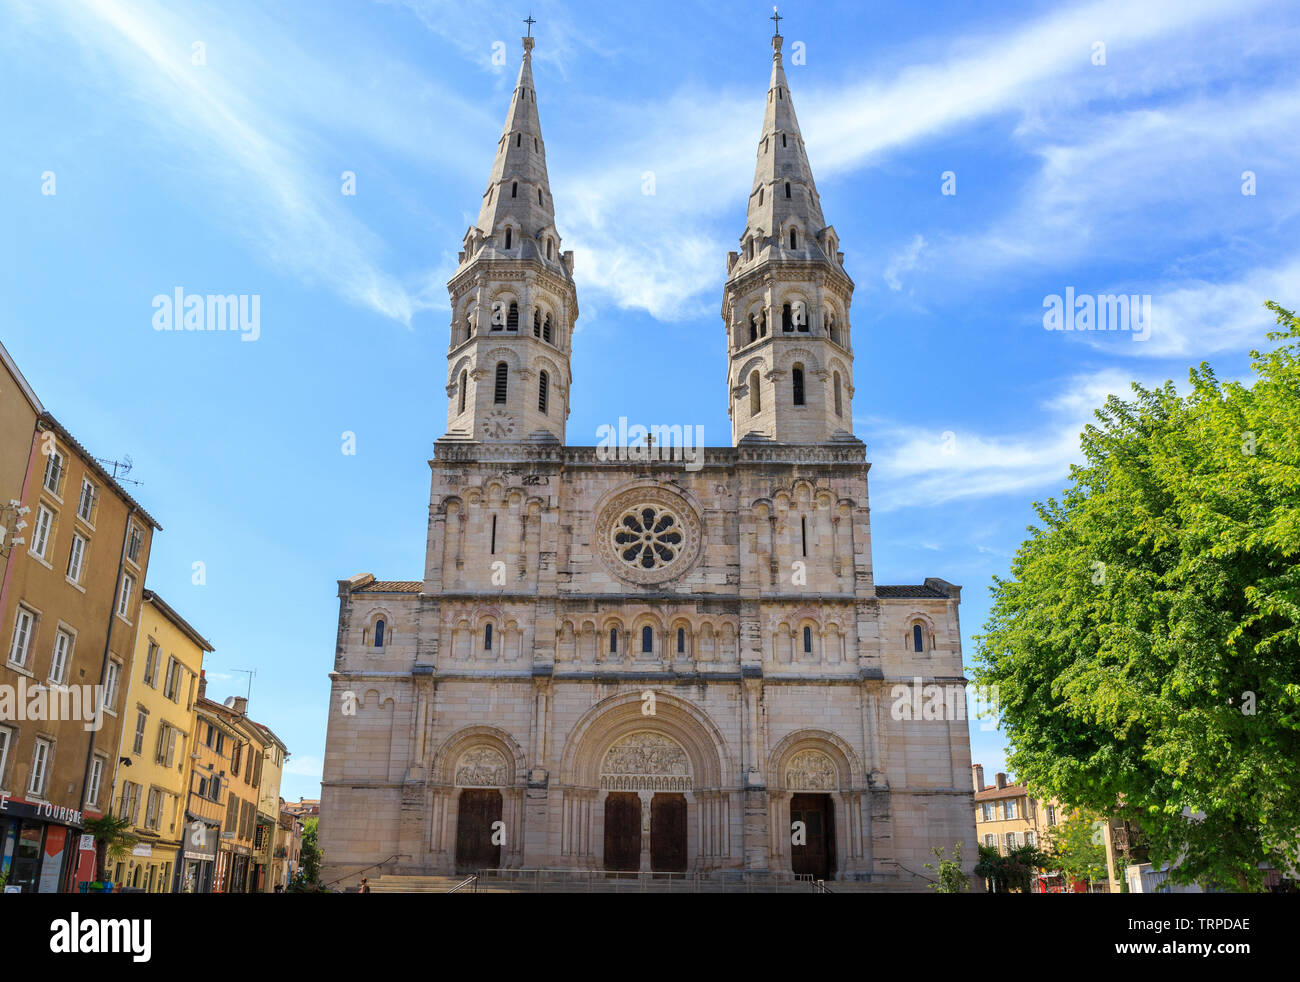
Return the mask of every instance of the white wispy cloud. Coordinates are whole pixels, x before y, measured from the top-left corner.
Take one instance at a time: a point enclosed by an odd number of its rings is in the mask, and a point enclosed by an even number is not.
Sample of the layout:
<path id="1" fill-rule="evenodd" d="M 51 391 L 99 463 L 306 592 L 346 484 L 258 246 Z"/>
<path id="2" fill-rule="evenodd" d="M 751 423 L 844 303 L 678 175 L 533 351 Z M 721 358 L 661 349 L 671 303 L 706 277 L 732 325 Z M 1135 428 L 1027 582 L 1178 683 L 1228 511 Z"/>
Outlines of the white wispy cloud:
<path id="1" fill-rule="evenodd" d="M 212 223 L 243 235 L 261 251 L 265 262 L 404 324 L 427 304 L 419 273 L 408 278 L 390 271 L 386 241 L 354 215 L 353 200 L 341 194 L 341 171 L 331 163 L 343 155 L 331 147 L 326 129 L 361 135 L 376 144 L 437 166 L 459 166 L 458 158 L 423 117 L 422 104 L 436 100 L 441 112 L 473 122 L 475 111 L 453 94 L 441 91 L 359 45 L 352 65 L 383 65 L 379 84 L 372 89 L 296 45 L 288 26 L 252 12 L 238 25 L 217 15 L 217 8 L 191 4 L 182 9 L 148 2 L 126 4 L 108 0 L 79 0 L 62 5 L 20 5 L 27 28 L 71 38 L 80 49 L 88 81 L 116 97 L 127 95 L 137 101 L 138 138 L 162 147 L 168 161 L 190 169 L 195 194 L 212 198 Z M 203 45 L 204 64 L 194 64 L 196 42 Z"/>
<path id="2" fill-rule="evenodd" d="M 921 254 L 925 246 L 925 238 L 918 233 L 908 244 L 894 254 L 886 265 L 883 275 L 884 279 L 892 291 L 901 291 L 902 285 L 900 275 L 911 271 L 916 268 Z"/>
<path id="3" fill-rule="evenodd" d="M 757 65 L 745 87 L 706 93 L 686 89 L 641 105 L 624 104 L 601 117 L 603 140 L 589 150 L 582 172 L 553 177 L 562 229 L 585 247 L 610 257 L 578 274 L 580 288 L 610 295 L 618 306 L 642 308 L 663 319 L 682 319 L 715 302 L 715 294 L 724 272 L 720 253 L 703 276 L 695 249 L 717 239 L 720 216 L 735 229 L 723 238 L 733 250 L 739 238 L 761 116 L 765 74 Z M 1208 0 L 1132 4 L 1108 0 L 1044 16 L 1017 29 L 953 41 L 943 57 L 898 72 L 831 88 L 793 77 L 794 95 L 814 171 L 821 180 L 861 171 L 881 155 L 999 113 L 1012 112 L 1032 129 L 1045 124 L 1044 105 L 1054 107 L 1053 126 L 1065 126 L 1062 101 L 1072 107 L 1074 128 L 1091 115 L 1078 109 L 1092 99 L 1122 97 L 1128 89 L 1200 84 L 1194 63 L 1176 76 L 1141 74 L 1125 84 L 1098 70 L 1089 60 L 1093 40 L 1108 39 L 1108 58 L 1148 59 L 1176 36 L 1193 49 L 1201 42 L 1187 33 L 1238 13 Z M 651 203 L 640 191 L 641 174 L 654 172 L 658 189 Z M 1015 239 L 1009 236 L 1001 248 L 1013 252 Z"/>
<path id="4" fill-rule="evenodd" d="M 881 511 L 940 505 L 954 500 L 987 498 L 1005 494 L 1045 491 L 1049 494 L 1066 486 L 1070 465 L 1082 461 L 1078 437 L 1110 394 L 1131 398 L 1132 374 L 1111 367 L 1062 379 L 1055 387 L 1056 391 L 1041 401 L 1038 425 L 1026 432 L 995 435 L 961 427 L 945 430 L 877 423 L 870 428 L 873 434 L 873 476 L 877 474 L 872 506 Z M 1136 380 L 1150 388 L 1165 380 L 1149 374 Z"/>

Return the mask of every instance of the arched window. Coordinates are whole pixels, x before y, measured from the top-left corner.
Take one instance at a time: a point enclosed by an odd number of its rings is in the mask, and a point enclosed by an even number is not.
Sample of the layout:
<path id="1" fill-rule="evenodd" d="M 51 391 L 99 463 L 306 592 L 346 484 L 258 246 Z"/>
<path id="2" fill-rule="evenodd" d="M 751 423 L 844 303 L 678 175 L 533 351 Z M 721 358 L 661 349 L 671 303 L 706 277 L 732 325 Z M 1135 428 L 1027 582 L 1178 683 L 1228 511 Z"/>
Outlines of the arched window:
<path id="1" fill-rule="evenodd" d="M 758 202 L 761 207 L 764 202 L 764 188 L 760 186 L 759 191 L 759 197 Z"/>
<path id="2" fill-rule="evenodd" d="M 535 152 L 539 152 L 539 146 L 537 138 L 535 136 L 534 141 L 534 146 Z"/>
<path id="3" fill-rule="evenodd" d="M 745 256 L 746 260 L 752 260 L 754 254 L 753 239 L 746 239 L 745 248 Z"/>
<path id="4" fill-rule="evenodd" d="M 834 312 L 828 309 L 825 313 L 825 321 L 827 333 L 833 343 L 839 344 L 838 332 Z"/>
<path id="5" fill-rule="evenodd" d="M 493 513 L 492 518 L 490 541 L 490 554 L 495 554 L 495 550 L 497 530 L 497 515 Z"/>
<path id="6" fill-rule="evenodd" d="M 811 627 L 805 626 L 803 629 L 803 649 L 805 653 L 812 653 L 812 636 Z"/>
<path id="7" fill-rule="evenodd" d="M 760 312 L 759 329 L 760 337 L 765 337 L 767 333 L 767 319 L 766 310 L 765 308 Z"/>
<path id="8" fill-rule="evenodd" d="M 641 630 L 642 637 L 641 641 L 643 653 L 653 653 L 653 632 L 651 626 L 646 626 Z"/>
<path id="9" fill-rule="evenodd" d="M 788 200 L 792 197 L 791 184 L 788 180 L 785 184 L 785 196 Z"/>
<path id="10" fill-rule="evenodd" d="M 791 304 L 787 303 L 782 306 L 782 330 L 787 333 L 793 331 L 793 321 Z"/>
<path id="11" fill-rule="evenodd" d="M 801 516 L 801 541 L 802 555 L 806 557 L 807 555 L 807 525 L 806 516 Z"/>
<path id="12" fill-rule="evenodd" d="M 609 638 L 609 652 L 613 654 L 617 653 L 618 647 L 617 649 L 618 635 L 617 628 L 611 628 Z"/>
<path id="13" fill-rule="evenodd" d="M 553 240 L 548 237 L 547 242 L 547 259 L 550 260 L 552 259 L 553 246 Z"/>
<path id="14" fill-rule="evenodd" d="M 797 231 L 793 227 L 790 231 L 790 249 L 793 250 L 797 248 Z"/>
<path id="15" fill-rule="evenodd" d="M 749 383 L 750 397 L 750 413 L 751 417 L 759 414 L 761 407 L 760 381 L 758 371 L 751 372 Z"/>
<path id="16" fill-rule="evenodd" d="M 485 624 L 484 633 L 484 650 L 492 650 L 492 627 L 491 623 Z"/>
<path id="17" fill-rule="evenodd" d="M 374 647 L 379 648 L 384 646 L 385 622 L 383 618 L 376 620 L 374 632 Z"/>
<path id="18" fill-rule="evenodd" d="M 547 414 L 548 410 L 548 399 L 549 377 L 547 371 L 541 371 L 539 377 L 538 396 L 538 409 L 543 414 Z"/>
<path id="19" fill-rule="evenodd" d="M 507 251 L 512 248 L 512 228 L 507 227 L 505 231 L 504 247 Z"/>
<path id="20" fill-rule="evenodd" d="M 792 370 L 793 405 L 798 406 L 805 406 L 804 371 L 802 365 L 796 364 Z"/>
<path id="21" fill-rule="evenodd" d="M 543 205 L 543 199 L 542 192 L 540 188 L 538 188 L 537 193 L 538 201 L 539 205 Z"/>
<path id="22" fill-rule="evenodd" d="M 521 145 L 522 133 L 517 134 L 517 139 L 516 143 L 517 147 Z"/>
<path id="23" fill-rule="evenodd" d="M 540 338 L 541 334 L 541 314 L 540 310 L 536 309 L 534 310 L 533 327 L 533 335 Z"/>
<path id="24" fill-rule="evenodd" d="M 923 631 L 920 623 L 913 625 L 913 648 L 914 652 L 923 652 Z"/>
<path id="25" fill-rule="evenodd" d="M 496 367 L 494 395 L 494 404 L 505 404 L 507 401 L 508 387 L 508 368 L 506 362 L 499 362 Z"/>
<path id="26" fill-rule="evenodd" d="M 512 183 L 512 199 L 517 197 L 518 185 L 517 181 Z"/>
<path id="27" fill-rule="evenodd" d="M 677 631 L 677 653 L 685 653 L 685 632 L 683 628 L 679 628 Z"/>
<path id="28" fill-rule="evenodd" d="M 465 319 L 463 327 L 463 341 L 468 341 L 472 334 L 472 323 L 468 315 Z"/>
<path id="29" fill-rule="evenodd" d="M 782 135 L 782 140 L 783 148 L 787 146 L 787 136 L 784 132 Z M 788 190 L 789 186 L 787 182 L 787 197 L 789 197 Z"/>
<path id="30" fill-rule="evenodd" d="M 833 386 L 834 408 L 836 416 L 842 416 L 842 392 L 840 376 L 838 372 L 833 373 Z"/>
<path id="31" fill-rule="evenodd" d="M 758 327 L 757 320 L 753 314 L 748 317 L 749 323 L 749 341 L 752 343 L 758 339 Z"/>
<path id="32" fill-rule="evenodd" d="M 552 341 L 552 334 L 551 317 L 549 312 L 544 316 L 542 339 L 549 343 Z"/>
<path id="33" fill-rule="evenodd" d="M 519 324 L 519 310 L 517 302 L 511 302 L 508 312 L 506 327 L 508 331 L 517 331 Z"/>
<path id="34" fill-rule="evenodd" d="M 465 411 L 467 391 L 467 371 L 462 371 L 460 375 L 459 384 L 459 404 L 458 413 L 462 413 Z"/>

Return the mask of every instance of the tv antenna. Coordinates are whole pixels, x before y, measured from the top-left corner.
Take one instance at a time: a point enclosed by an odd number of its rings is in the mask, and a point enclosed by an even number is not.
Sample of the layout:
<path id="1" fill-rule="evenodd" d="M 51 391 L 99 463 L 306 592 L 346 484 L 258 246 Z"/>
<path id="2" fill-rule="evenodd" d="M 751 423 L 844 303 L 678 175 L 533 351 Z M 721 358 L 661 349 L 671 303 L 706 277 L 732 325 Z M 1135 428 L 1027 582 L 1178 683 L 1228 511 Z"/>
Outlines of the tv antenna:
<path id="1" fill-rule="evenodd" d="M 246 674 L 249 676 L 246 696 L 247 701 L 251 702 L 251 689 L 253 678 L 256 674 L 256 670 L 239 670 L 233 669 L 230 671 Z"/>
<path id="2" fill-rule="evenodd" d="M 116 481 L 130 483 L 141 487 L 142 482 L 124 477 L 133 470 L 133 462 L 130 455 L 124 455 L 121 461 L 104 458 L 93 458 L 106 468 L 112 468 L 112 476 Z"/>

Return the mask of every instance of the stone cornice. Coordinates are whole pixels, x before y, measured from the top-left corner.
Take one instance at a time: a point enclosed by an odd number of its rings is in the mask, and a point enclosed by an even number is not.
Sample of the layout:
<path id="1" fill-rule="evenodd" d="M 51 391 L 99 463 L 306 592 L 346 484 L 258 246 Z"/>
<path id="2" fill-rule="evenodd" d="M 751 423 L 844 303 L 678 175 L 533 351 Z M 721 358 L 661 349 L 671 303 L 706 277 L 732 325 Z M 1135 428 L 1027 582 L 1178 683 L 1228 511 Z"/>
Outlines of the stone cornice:
<path id="1" fill-rule="evenodd" d="M 595 446 L 560 446 L 536 443 L 482 443 L 475 441 L 441 439 L 436 441 L 434 458 L 429 462 L 432 467 L 440 463 L 463 463 L 487 465 L 505 463 L 523 463 L 564 467 L 610 468 L 636 472 L 656 469 L 674 471 L 684 466 L 681 460 L 640 461 L 615 459 L 601 460 Z M 806 445 L 784 444 L 749 444 L 738 447 L 703 447 L 703 466 L 707 468 L 733 468 L 740 465 L 866 465 L 866 446 L 857 439 L 843 443 Z"/>

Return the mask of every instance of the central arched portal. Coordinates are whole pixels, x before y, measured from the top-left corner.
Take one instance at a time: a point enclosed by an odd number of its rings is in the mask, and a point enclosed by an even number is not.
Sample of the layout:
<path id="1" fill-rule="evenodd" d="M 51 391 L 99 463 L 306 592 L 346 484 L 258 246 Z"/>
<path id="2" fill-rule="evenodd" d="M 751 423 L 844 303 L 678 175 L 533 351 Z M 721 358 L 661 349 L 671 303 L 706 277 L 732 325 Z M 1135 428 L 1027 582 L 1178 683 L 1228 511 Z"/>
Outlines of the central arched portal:
<path id="1" fill-rule="evenodd" d="M 463 753 L 458 760 L 455 769 L 455 782 L 460 788 L 457 806 L 457 826 L 454 864 L 457 873 L 468 873 L 487 868 L 498 868 L 501 864 L 501 846 L 503 839 L 503 796 L 500 789 L 506 779 L 507 764 L 503 755 L 495 747 L 478 745 Z"/>
<path id="2" fill-rule="evenodd" d="M 686 792 L 693 786 L 690 758 L 680 744 L 664 734 L 640 730 L 621 737 L 610 746 L 601 761 L 600 788 L 606 793 L 604 813 L 604 869 L 613 872 L 630 871 L 685 872 L 688 865 L 688 829 Z"/>

